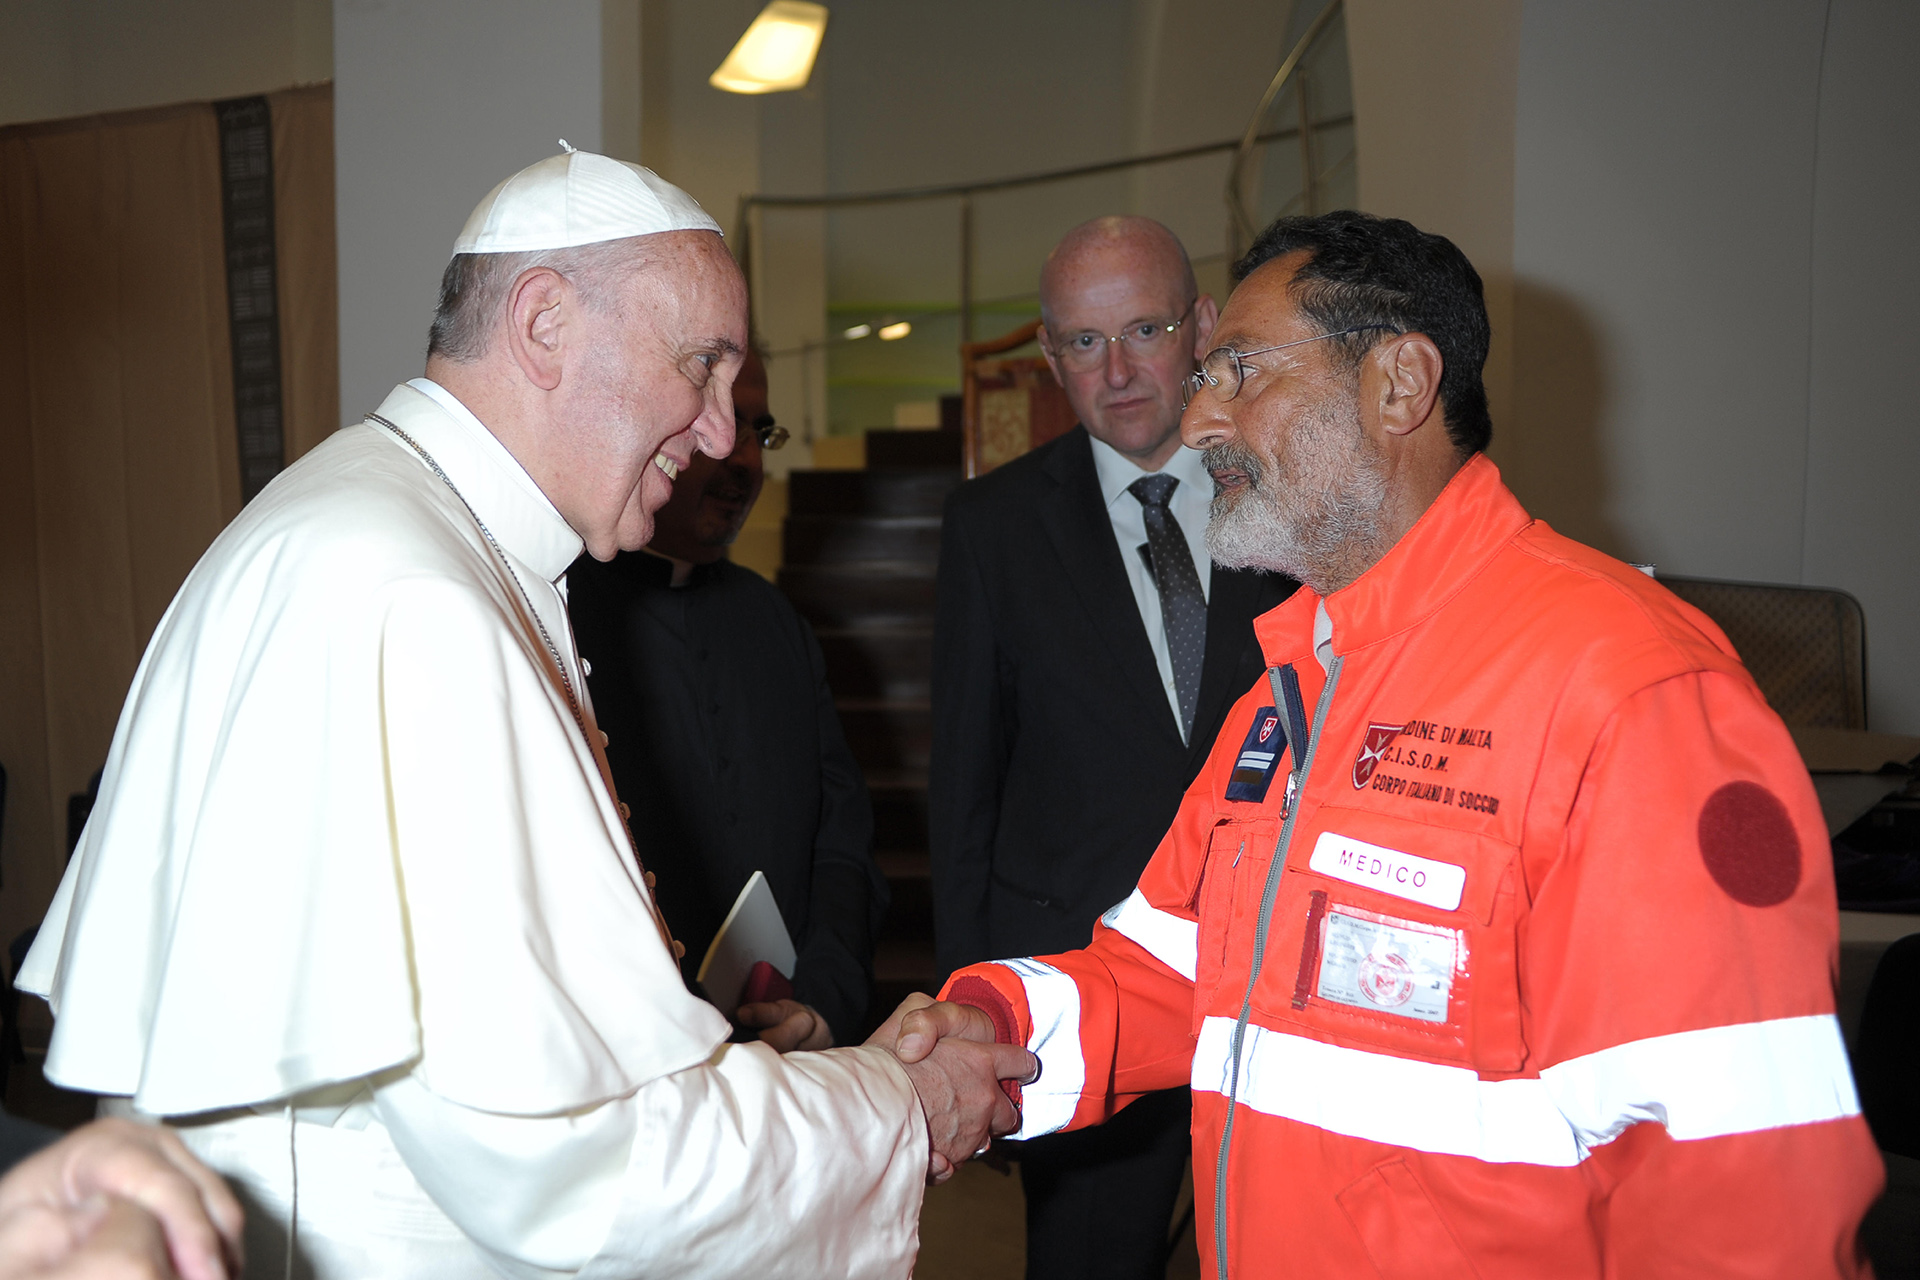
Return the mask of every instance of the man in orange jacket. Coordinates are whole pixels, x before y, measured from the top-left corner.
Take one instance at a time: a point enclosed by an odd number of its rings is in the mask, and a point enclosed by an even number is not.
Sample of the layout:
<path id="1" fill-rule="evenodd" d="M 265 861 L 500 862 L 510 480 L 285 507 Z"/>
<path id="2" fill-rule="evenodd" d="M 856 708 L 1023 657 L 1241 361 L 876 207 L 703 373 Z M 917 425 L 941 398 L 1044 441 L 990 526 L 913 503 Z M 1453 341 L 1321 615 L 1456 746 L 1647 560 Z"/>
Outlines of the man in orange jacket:
<path id="1" fill-rule="evenodd" d="M 1105 914 L 1084 951 L 973 966 L 953 975 L 942 1003 L 908 1016 L 898 1047 L 911 1058 L 946 1034 L 1024 1043 L 1044 1064 L 1024 1093 L 1022 1137 L 1098 1123 L 1144 1092 L 1191 1082 L 1201 1252 L 1214 1276 L 1385 1277 L 1826 1277 L 1863 1275 L 1854 1236 L 1882 1181 L 1834 1015 L 1835 902 L 1823 820 L 1794 746 L 1717 627 L 1641 574 L 1530 519 L 1482 453 L 1491 431 L 1480 377 L 1489 335 L 1478 275 L 1451 243 L 1401 222 L 1340 213 L 1275 222 L 1244 258 L 1181 426 L 1219 484 L 1208 537 L 1217 562 L 1285 571 L 1307 586 L 1255 624 L 1270 671 L 1237 705 L 1134 893 Z"/>

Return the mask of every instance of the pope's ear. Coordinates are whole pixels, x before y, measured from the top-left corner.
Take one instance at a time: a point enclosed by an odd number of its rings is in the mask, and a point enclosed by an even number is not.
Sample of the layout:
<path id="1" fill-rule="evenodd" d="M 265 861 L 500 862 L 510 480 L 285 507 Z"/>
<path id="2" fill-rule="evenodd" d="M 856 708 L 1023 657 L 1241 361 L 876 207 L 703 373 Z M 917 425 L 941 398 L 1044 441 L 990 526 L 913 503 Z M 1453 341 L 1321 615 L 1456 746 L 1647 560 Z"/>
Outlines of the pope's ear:
<path id="1" fill-rule="evenodd" d="M 545 392 L 558 388 L 562 377 L 564 344 L 568 319 L 577 308 L 577 298 L 567 281 L 549 268 L 535 267 L 523 272 L 511 285 L 507 299 L 506 338 L 510 354 L 528 381 Z"/>

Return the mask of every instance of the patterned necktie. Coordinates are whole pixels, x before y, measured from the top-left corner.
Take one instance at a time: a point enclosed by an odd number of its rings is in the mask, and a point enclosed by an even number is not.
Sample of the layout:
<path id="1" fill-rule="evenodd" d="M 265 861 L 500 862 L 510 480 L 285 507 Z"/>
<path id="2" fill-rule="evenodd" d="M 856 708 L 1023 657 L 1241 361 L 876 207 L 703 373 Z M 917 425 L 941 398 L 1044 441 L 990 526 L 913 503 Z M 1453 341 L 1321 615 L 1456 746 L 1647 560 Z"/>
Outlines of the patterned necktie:
<path id="1" fill-rule="evenodd" d="M 1161 601 L 1162 616 L 1179 704 L 1183 740 L 1190 741 L 1203 665 L 1206 636 L 1206 602 L 1185 535 L 1167 505 L 1179 479 L 1163 474 L 1144 476 L 1128 487 L 1142 506 L 1152 570 Z"/>

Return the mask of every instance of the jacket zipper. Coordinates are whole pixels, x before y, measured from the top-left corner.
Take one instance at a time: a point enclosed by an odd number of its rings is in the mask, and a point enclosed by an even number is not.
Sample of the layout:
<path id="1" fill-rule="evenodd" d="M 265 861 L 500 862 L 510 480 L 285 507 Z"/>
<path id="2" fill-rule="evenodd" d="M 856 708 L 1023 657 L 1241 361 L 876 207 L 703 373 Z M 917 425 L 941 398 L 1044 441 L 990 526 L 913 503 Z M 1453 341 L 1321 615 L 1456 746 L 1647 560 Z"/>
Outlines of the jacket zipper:
<path id="1" fill-rule="evenodd" d="M 1227 1110 L 1216 1163 L 1215 1214 L 1216 1280 L 1228 1280 L 1227 1245 L 1227 1176 L 1245 1030 L 1250 1017 L 1252 995 L 1262 968 L 1270 919 L 1304 793 L 1343 663 L 1341 656 L 1334 656 L 1328 667 L 1326 682 L 1317 704 L 1303 759 L 1294 743 L 1295 766 L 1289 778 L 1289 805 L 1264 886 L 1255 932 L 1253 956 L 1242 1005 L 1231 1040 L 1231 1063 Z M 1268 674 L 1277 703 L 1281 702 L 1280 668 L 1270 668 Z"/>

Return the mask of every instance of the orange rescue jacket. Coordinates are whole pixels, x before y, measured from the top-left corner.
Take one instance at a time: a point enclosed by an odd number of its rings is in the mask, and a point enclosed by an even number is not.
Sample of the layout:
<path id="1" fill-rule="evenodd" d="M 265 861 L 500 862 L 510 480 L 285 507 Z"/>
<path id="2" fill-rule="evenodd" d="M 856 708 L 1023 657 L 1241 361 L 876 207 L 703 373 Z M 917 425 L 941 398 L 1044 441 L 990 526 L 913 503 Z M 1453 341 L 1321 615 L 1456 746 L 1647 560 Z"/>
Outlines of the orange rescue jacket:
<path id="1" fill-rule="evenodd" d="M 1834 1009 L 1837 919 L 1825 824 L 1794 745 L 1716 626 L 1636 570 L 1557 534 L 1525 513 L 1484 457 L 1475 457 L 1380 564 L 1323 603 L 1332 641 L 1315 655 L 1316 594 L 1306 588 L 1255 624 L 1272 672 L 1239 701 L 1134 894 L 1105 914 L 1086 950 L 962 969 L 942 994 L 980 1007 L 1042 1059 L 1016 1138 L 1099 1123 L 1144 1091 L 1191 1083 L 1200 1248 L 1209 1275 L 1519 1280 L 1524 1277 L 1856 1277 L 1855 1233 L 1884 1176 L 1858 1107 Z"/>

